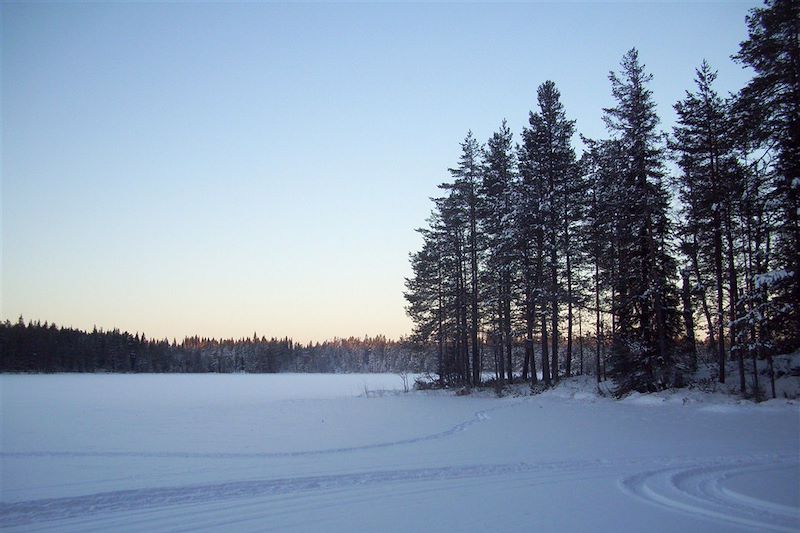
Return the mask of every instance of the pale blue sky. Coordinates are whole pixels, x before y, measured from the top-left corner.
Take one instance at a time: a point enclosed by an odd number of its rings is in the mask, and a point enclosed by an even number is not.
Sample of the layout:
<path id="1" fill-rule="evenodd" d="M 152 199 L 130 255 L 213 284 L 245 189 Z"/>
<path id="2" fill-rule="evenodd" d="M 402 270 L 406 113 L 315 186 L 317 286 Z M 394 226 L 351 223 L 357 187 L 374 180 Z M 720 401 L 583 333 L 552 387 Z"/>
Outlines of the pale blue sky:
<path id="1" fill-rule="evenodd" d="M 485 141 L 505 117 L 517 135 L 535 103 L 535 90 L 543 80 L 554 79 L 579 132 L 596 137 L 604 135 L 600 109 L 612 103 L 607 75 L 633 45 L 655 77 L 652 87 L 665 128 L 673 124 L 672 104 L 691 86 L 694 68 L 706 57 L 719 70 L 720 91 L 738 90 L 750 75 L 728 59 L 746 35 L 744 16 L 758 1 L 713 3 L 423 4 L 60 4 L 2 3 L 2 317 L 15 320 L 18 315 L 80 327 L 115 327 L 170 338 L 196 333 L 207 336 L 288 335 L 300 340 L 382 333 L 395 338 L 411 331 L 402 296 L 403 278 L 409 274 L 408 253 L 420 245 L 414 229 L 424 224 L 437 184 L 446 179 L 468 128 Z"/>

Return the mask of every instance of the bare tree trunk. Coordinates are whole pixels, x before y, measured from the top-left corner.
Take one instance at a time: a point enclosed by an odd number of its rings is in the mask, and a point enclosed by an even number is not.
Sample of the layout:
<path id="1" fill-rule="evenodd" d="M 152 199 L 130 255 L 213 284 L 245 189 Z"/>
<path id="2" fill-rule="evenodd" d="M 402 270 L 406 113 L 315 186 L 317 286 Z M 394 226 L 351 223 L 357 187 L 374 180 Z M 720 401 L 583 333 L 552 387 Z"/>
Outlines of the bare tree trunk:
<path id="1" fill-rule="evenodd" d="M 686 332 L 687 341 L 690 352 L 692 370 L 697 370 L 697 349 L 694 328 L 694 311 L 692 306 L 690 281 L 688 272 L 685 268 L 682 272 L 682 289 L 683 311 L 684 325 Z"/>
<path id="2" fill-rule="evenodd" d="M 538 382 L 538 377 L 536 367 L 534 347 L 533 332 L 533 322 L 531 322 L 528 327 L 529 327 L 529 335 L 526 341 L 526 351 L 530 351 L 530 361 L 531 369 L 530 367 L 531 383 L 532 385 L 536 385 Z"/>
<path id="3" fill-rule="evenodd" d="M 757 363 L 757 353 L 761 350 L 751 350 L 753 371 L 753 384 L 754 398 L 757 398 L 759 394 L 758 370 Z M 754 337 L 755 333 L 755 328 L 752 329 L 754 330 L 751 333 Z"/>
<path id="4" fill-rule="evenodd" d="M 595 348 L 596 352 L 595 357 L 597 380 L 599 384 L 602 378 L 601 373 L 601 326 L 600 303 L 599 274 L 599 258 L 596 254 L 595 259 L 595 311 L 596 315 L 595 330 Z"/>
<path id="5" fill-rule="evenodd" d="M 605 332 L 605 326 L 601 324 L 601 336 L 602 342 L 601 346 L 602 366 L 602 379 L 604 382 L 607 378 L 607 366 L 608 350 L 606 346 L 606 340 L 607 336 Z M 612 316 L 612 323 L 613 321 L 613 314 Z M 612 332 L 613 330 L 613 324 L 612 326 Z M 613 332 L 612 334 L 612 340 L 613 338 Z"/>
<path id="6" fill-rule="evenodd" d="M 511 288 L 510 273 L 506 271 L 504 280 L 505 292 L 504 300 L 505 328 L 504 334 L 506 345 L 507 369 L 507 377 L 509 383 L 513 383 L 513 340 L 511 328 Z"/>
<path id="7" fill-rule="evenodd" d="M 736 324 L 737 316 L 737 303 L 738 299 L 737 276 L 735 265 L 735 255 L 734 242 L 731 225 L 730 214 L 728 214 L 726 226 L 726 232 L 728 269 L 730 320 L 730 341 L 732 354 L 737 342 L 736 336 L 737 330 Z M 743 396 L 746 394 L 746 386 L 744 362 L 744 355 L 740 350 L 736 350 L 740 353 L 737 354 L 738 363 L 740 391 Z"/>
<path id="8" fill-rule="evenodd" d="M 478 281 L 477 277 L 478 273 L 477 248 L 477 211 L 476 206 L 477 202 L 474 185 L 471 182 L 470 187 L 470 259 L 471 281 L 471 326 L 472 356 L 472 381 L 474 385 L 478 385 L 481 381 L 481 374 L 482 366 L 480 354 L 480 345 L 478 335 L 479 324 L 478 303 Z"/>
<path id="9" fill-rule="evenodd" d="M 699 260 L 697 254 L 697 248 L 696 239 L 691 249 L 691 257 L 693 269 L 699 286 L 703 289 L 700 292 L 701 305 L 706 321 L 707 329 L 711 346 L 716 346 L 716 337 L 707 300 L 705 286 L 703 285 L 699 266 Z"/>
<path id="10" fill-rule="evenodd" d="M 541 343 L 542 375 L 545 387 L 550 387 L 552 382 L 549 362 L 547 322 L 546 313 L 546 300 L 542 297 L 539 307 L 541 315 L 540 325 L 541 329 Z M 542 296 L 542 288 L 544 284 L 544 256 L 543 251 L 544 237 L 544 233 L 541 227 L 537 230 L 537 252 L 536 275 L 536 291 L 535 298 Z"/>
<path id="11" fill-rule="evenodd" d="M 718 381 L 725 384 L 725 376 L 726 370 L 725 366 L 724 325 L 724 312 L 723 308 L 724 304 L 723 283 L 722 256 L 722 248 L 721 223 L 719 220 L 719 205 L 714 212 L 714 250 L 715 278 L 717 297 L 717 326 L 718 330 L 717 339 L 717 348 L 718 368 L 719 374 Z"/>
<path id="12" fill-rule="evenodd" d="M 455 239 L 456 263 L 456 295 L 455 362 L 455 370 L 457 371 L 459 381 L 463 383 L 468 383 L 469 379 L 467 350 L 466 311 L 466 298 L 463 265 L 463 256 L 460 235 L 456 234 Z"/>
<path id="13" fill-rule="evenodd" d="M 669 361 L 669 356 L 666 344 L 665 321 L 663 310 L 662 295 L 662 287 L 659 281 L 657 282 L 654 306 L 655 306 L 655 312 L 656 330 L 658 350 L 662 361 Z M 671 382 L 665 385 L 671 385 Z"/>
<path id="14" fill-rule="evenodd" d="M 772 398 L 774 399 L 776 398 L 775 381 L 775 376 L 774 372 L 773 359 L 772 355 L 769 352 L 767 355 L 768 369 L 770 376 L 771 390 Z"/>
<path id="15" fill-rule="evenodd" d="M 541 347 L 542 367 L 543 379 L 545 387 L 550 387 L 552 382 L 549 364 L 548 342 L 547 321 L 546 316 L 542 312 L 541 321 Z"/>
<path id="16" fill-rule="evenodd" d="M 579 343 L 579 374 L 582 375 L 584 374 L 584 341 L 582 333 L 582 308 L 578 314 Z"/>
<path id="17" fill-rule="evenodd" d="M 441 283 L 442 269 L 440 260 L 438 266 L 438 277 L 439 281 L 437 294 L 438 300 L 437 318 L 438 322 L 438 358 L 437 362 L 440 385 L 444 385 L 445 380 L 444 359 L 444 342 L 443 319 L 443 293 Z"/>
<path id="18" fill-rule="evenodd" d="M 565 368 L 565 374 L 568 378 L 571 374 L 571 367 L 573 343 L 573 301 L 572 282 L 571 259 L 569 251 L 567 249 L 566 254 L 567 295 L 568 316 L 567 329 L 567 340 Z"/>
<path id="19" fill-rule="evenodd" d="M 746 229 L 745 233 L 746 243 L 744 254 L 745 264 L 745 290 L 747 294 L 752 295 L 756 292 L 754 281 L 755 267 L 755 260 L 753 252 L 753 230 L 751 206 L 749 202 L 745 202 L 746 206 L 745 212 L 740 222 Z M 761 355 L 762 350 L 758 336 L 758 329 L 755 322 L 751 321 L 749 334 L 750 340 L 749 352 L 751 356 L 751 360 L 753 369 L 753 385 L 754 397 L 758 398 L 760 387 L 758 376 L 758 359 Z M 747 298 L 747 310 L 748 314 L 753 315 L 757 304 L 752 298 Z M 757 344 L 754 350 L 752 343 Z"/>
<path id="20" fill-rule="evenodd" d="M 523 362 L 522 373 L 521 377 L 522 381 L 527 381 L 528 377 L 530 361 L 529 341 L 529 337 L 526 333 L 525 346 L 525 350 Z"/>
<path id="21" fill-rule="evenodd" d="M 558 358 L 558 320 L 559 316 L 558 295 L 557 266 L 556 243 L 552 241 L 551 262 L 551 285 L 550 289 L 551 307 L 551 360 L 550 369 L 553 382 L 558 382 L 559 377 Z"/>
<path id="22" fill-rule="evenodd" d="M 530 259 L 526 249 L 524 259 L 525 307 L 525 325 L 526 329 L 525 344 L 525 357 L 523 367 L 522 376 L 523 382 L 528 379 L 529 367 L 531 372 L 531 384 L 535 385 L 539 379 L 536 373 L 536 368 L 533 343 L 533 334 L 535 326 L 535 303 L 533 295 L 532 281 Z"/>
<path id="23" fill-rule="evenodd" d="M 468 298 L 466 286 L 466 265 L 462 263 L 462 292 L 462 297 L 460 310 L 461 320 L 461 330 L 463 350 L 462 359 L 463 357 L 463 366 L 464 380 L 467 384 L 471 383 L 470 361 L 469 352 L 469 338 L 468 313 Z"/>
<path id="24" fill-rule="evenodd" d="M 495 379 L 499 382 L 502 378 L 503 374 L 500 373 L 498 351 L 500 346 L 499 337 L 499 333 L 495 332 L 493 335 L 493 341 L 492 348 L 494 363 L 495 375 Z"/>
<path id="25" fill-rule="evenodd" d="M 504 310 L 503 293 L 502 272 L 501 274 L 500 284 L 498 288 L 499 296 L 497 304 L 498 321 L 497 324 L 499 338 L 497 350 L 498 369 L 501 383 L 505 378 L 505 360 L 503 356 L 504 336 Z"/>

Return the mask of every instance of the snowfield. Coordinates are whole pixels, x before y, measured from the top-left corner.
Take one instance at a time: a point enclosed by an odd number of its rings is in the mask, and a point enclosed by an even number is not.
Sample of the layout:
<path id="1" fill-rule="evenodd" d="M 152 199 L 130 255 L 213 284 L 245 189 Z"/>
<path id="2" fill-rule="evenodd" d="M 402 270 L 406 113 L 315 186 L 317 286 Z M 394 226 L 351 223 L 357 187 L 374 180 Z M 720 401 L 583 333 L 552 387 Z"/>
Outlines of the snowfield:
<path id="1" fill-rule="evenodd" d="M 800 531 L 800 408 L 792 402 L 775 400 L 756 405 L 725 396 L 683 391 L 614 401 L 597 395 L 590 379 L 575 378 L 542 395 L 495 398 L 487 393 L 462 396 L 441 392 L 402 392 L 402 379 L 395 375 L 6 375 L 0 376 L 2 427 L 0 458 L 0 529 L 15 531 L 477 531 Z"/>

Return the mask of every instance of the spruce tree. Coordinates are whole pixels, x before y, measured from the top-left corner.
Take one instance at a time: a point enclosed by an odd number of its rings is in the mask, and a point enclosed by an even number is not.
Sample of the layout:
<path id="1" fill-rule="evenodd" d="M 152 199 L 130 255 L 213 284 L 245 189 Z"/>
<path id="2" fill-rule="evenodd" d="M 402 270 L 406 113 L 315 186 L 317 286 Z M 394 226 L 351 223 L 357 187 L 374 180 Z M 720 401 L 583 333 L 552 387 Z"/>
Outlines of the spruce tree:
<path id="1" fill-rule="evenodd" d="M 639 60 L 638 52 L 634 47 L 623 56 L 620 75 L 613 72 L 609 75 L 616 106 L 605 110 L 604 118 L 607 126 L 621 146 L 622 172 L 615 191 L 620 207 L 617 229 L 618 257 L 617 274 L 612 281 L 616 298 L 614 311 L 617 321 L 613 342 L 611 375 L 617 382 L 617 394 L 623 394 L 631 390 L 648 391 L 657 390 L 671 383 L 673 367 L 673 346 L 678 327 L 677 291 L 674 285 L 675 262 L 670 249 L 671 225 L 668 215 L 670 197 L 664 182 L 664 157 L 663 136 L 657 129 L 659 121 L 651 91 L 647 86 L 652 79 Z"/>
<path id="2" fill-rule="evenodd" d="M 573 262 L 575 255 L 575 226 L 580 215 L 580 176 L 575 154 L 571 144 L 575 129 L 573 121 L 567 119 L 560 97 L 560 93 L 552 81 L 545 81 L 537 90 L 538 111 L 529 115 L 529 127 L 524 130 L 522 152 L 525 162 L 525 194 L 532 197 L 527 199 L 528 204 L 536 203 L 535 227 L 544 234 L 540 247 L 543 259 L 540 265 L 544 274 L 538 281 L 540 287 L 545 287 L 551 325 L 550 361 L 546 368 L 543 362 L 543 371 L 548 370 L 553 381 L 558 381 L 558 333 L 561 303 L 566 300 L 568 309 L 567 359 L 571 359 L 571 332 L 573 316 L 572 286 L 573 280 Z M 562 277 L 566 282 L 567 290 L 562 290 Z M 544 327 L 541 336 L 547 338 Z M 569 372 L 569 361 L 566 366 Z"/>

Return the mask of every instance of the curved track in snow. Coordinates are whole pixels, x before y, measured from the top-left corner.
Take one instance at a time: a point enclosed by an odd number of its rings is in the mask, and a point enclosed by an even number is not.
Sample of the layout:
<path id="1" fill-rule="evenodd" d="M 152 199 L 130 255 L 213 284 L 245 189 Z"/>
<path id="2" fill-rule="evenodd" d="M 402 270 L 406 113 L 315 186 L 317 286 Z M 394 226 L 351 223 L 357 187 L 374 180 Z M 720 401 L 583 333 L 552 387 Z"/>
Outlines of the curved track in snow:
<path id="1" fill-rule="evenodd" d="M 409 502 L 424 511 L 428 497 L 445 501 L 466 494 L 465 506 L 500 502 L 508 494 L 521 494 L 527 506 L 531 495 L 545 494 L 557 498 L 601 493 L 607 500 L 645 526 L 655 504 L 668 512 L 685 513 L 686 523 L 724 530 L 737 526 L 759 531 L 800 531 L 800 509 L 759 499 L 757 494 L 737 492 L 736 487 L 747 487 L 747 479 L 768 480 L 776 469 L 800 469 L 794 440 L 775 443 L 776 448 L 751 446 L 735 456 L 696 456 L 716 448 L 698 447 L 679 448 L 682 457 L 669 447 L 629 447 L 608 455 L 606 448 L 572 446 L 564 436 L 577 435 L 572 431 L 554 433 L 562 436 L 553 444 L 545 440 L 542 453 L 536 448 L 535 431 L 512 431 L 518 418 L 529 423 L 542 420 L 557 425 L 561 418 L 533 415 L 528 410 L 506 413 L 490 423 L 492 413 L 520 405 L 536 397 L 524 397 L 471 413 L 477 406 L 463 406 L 458 418 L 434 419 L 438 425 L 426 430 L 405 430 L 394 438 L 368 433 L 348 443 L 352 445 L 305 450 L 249 452 L 193 451 L 187 439 L 177 441 L 172 449 L 152 443 L 150 450 L 124 449 L 135 444 L 123 444 L 117 449 L 91 451 L 62 449 L 0 452 L 0 459 L 12 459 L 17 473 L 30 464 L 42 469 L 64 462 L 65 468 L 97 468 L 96 478 L 121 472 L 128 476 L 127 466 L 145 466 L 147 478 L 97 479 L 98 484 L 41 493 L 24 486 L 16 499 L 0 504 L 0 530 L 39 531 L 193 531 L 202 528 L 268 530 L 325 530 L 327 518 L 352 515 L 386 506 L 402 518 Z M 593 420 L 571 409 L 557 412 L 576 417 L 575 431 L 605 437 Z M 639 431 L 650 413 L 632 409 L 622 411 L 627 436 Z M 534 522 L 521 515 L 508 522 L 485 521 L 486 528 L 527 531 Z M 557 517 L 543 526 L 544 530 L 563 530 Z M 183 476 L 199 464 L 209 472 Z M 500 440 L 513 438 L 513 446 L 498 446 Z M 632 456 L 640 450 L 648 450 L 653 456 Z M 157 470 L 162 464 L 170 465 L 166 474 Z M 650 442 L 658 443 L 665 432 L 660 432 Z M 731 430 L 722 434 L 729 439 L 737 434 Z M 372 530 L 378 530 L 381 520 L 374 520 Z M 177 459 L 170 461 L 146 461 L 153 458 Z M 457 452 L 451 457 L 443 453 L 451 448 Z M 434 522 L 420 522 L 435 531 Z M 529 457 L 548 459 L 526 463 Z M 438 521 L 440 531 L 450 525 Z M 405 523 L 395 520 L 397 531 Z M 38 461 L 46 457 L 57 458 L 53 461 Z M 202 459 L 182 463 L 179 459 Z M 378 453 L 356 454 L 375 449 Z M 139 457 L 145 461 L 124 461 Z"/>
<path id="2" fill-rule="evenodd" d="M 358 473 L 291 478 L 236 481 L 223 483 L 113 491 L 73 497 L 55 498 L 0 504 L 0 527 L 9 527 L 54 520 L 62 520 L 99 514 L 113 513 L 200 503 L 294 494 L 306 492 L 329 491 L 404 482 L 423 482 L 453 480 L 532 473 L 546 480 L 589 476 L 595 472 L 615 465 L 610 461 L 588 460 L 532 464 L 524 463 L 455 466 L 447 467 L 383 471 L 371 471 Z"/>
<path id="3" fill-rule="evenodd" d="M 733 459 L 714 463 L 664 468 L 644 472 L 622 479 L 621 484 L 624 491 L 648 502 L 671 510 L 700 516 L 714 521 L 730 523 L 763 531 L 796 532 L 800 530 L 800 509 L 744 495 L 725 487 L 725 480 L 744 473 L 761 471 L 767 473 L 771 470 L 787 468 L 800 468 L 800 462 L 797 455 L 785 455 L 769 459 Z"/>
<path id="4" fill-rule="evenodd" d="M 111 517 L 118 513 L 141 512 L 201 504 L 249 501 L 253 499 L 308 494 L 329 494 L 391 484 L 410 483 L 413 491 L 422 490 L 431 483 L 498 477 L 524 479 L 526 485 L 550 484 L 565 481 L 611 478 L 621 469 L 648 470 L 625 479 L 620 483 L 625 492 L 672 510 L 684 511 L 765 531 L 797 531 L 798 510 L 767 502 L 751 502 L 748 496 L 732 496 L 719 483 L 727 476 L 747 470 L 762 470 L 772 465 L 797 465 L 785 456 L 744 457 L 737 459 L 708 459 L 704 460 L 655 457 L 610 460 L 596 459 L 544 462 L 471 465 L 379 471 L 273 479 L 257 479 L 208 484 L 112 491 L 71 497 L 42 499 L 0 504 L 0 528 L 19 527 L 84 518 L 89 524 L 93 517 Z"/>
<path id="5" fill-rule="evenodd" d="M 342 489 L 380 483 L 456 479 L 526 471 L 530 470 L 530 465 L 522 464 L 485 465 L 377 472 L 341 475 L 278 479 L 238 481 L 214 484 L 113 491 L 74 497 L 42 499 L 10 503 L 0 503 L 0 528 L 107 513 L 111 513 L 220 500 L 287 494 L 313 490 Z M 527 398 L 477 411 L 470 418 L 444 430 L 411 438 L 354 446 L 290 452 L 205 452 L 66 451 L 0 452 L 0 457 L 19 458 L 55 457 L 126 458 L 253 459 L 287 458 L 345 453 L 407 445 L 445 438 L 466 430 L 473 425 L 492 419 L 488 413 L 517 405 Z"/>
<path id="6" fill-rule="evenodd" d="M 131 457 L 152 458 L 181 458 L 222 459 L 251 458 L 258 459 L 298 457 L 353 452 L 412 444 L 444 438 L 463 431 L 471 426 L 491 419 L 489 413 L 501 409 L 505 409 L 519 404 L 529 398 L 523 398 L 516 401 L 475 412 L 470 418 L 447 429 L 430 434 L 391 441 L 355 446 L 288 452 L 191 452 L 187 451 L 165 452 L 113 451 L 44 451 L 20 452 L 0 452 L 0 457 Z"/>

